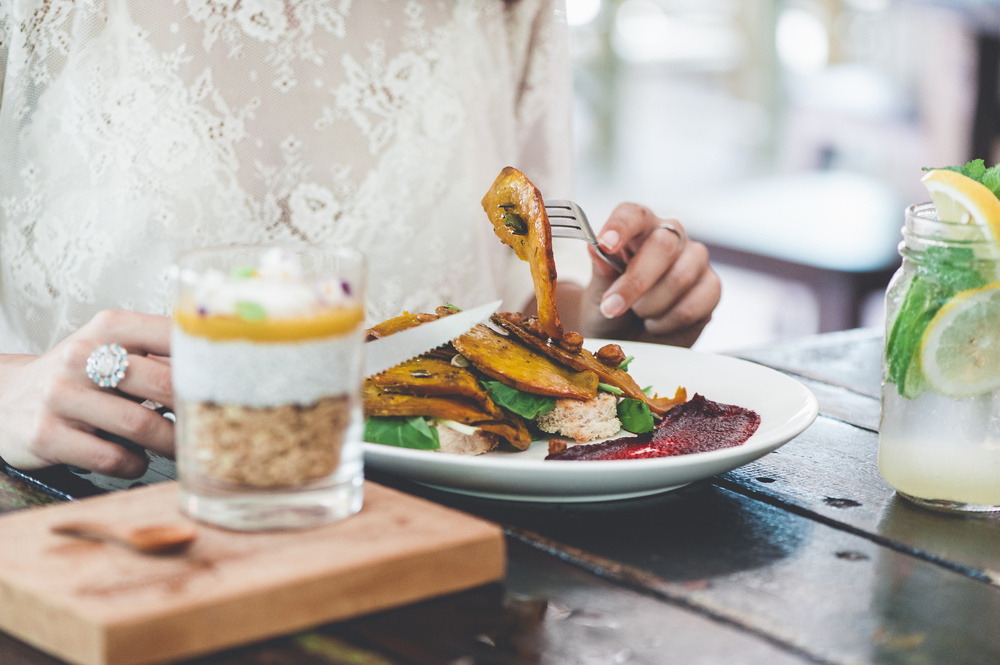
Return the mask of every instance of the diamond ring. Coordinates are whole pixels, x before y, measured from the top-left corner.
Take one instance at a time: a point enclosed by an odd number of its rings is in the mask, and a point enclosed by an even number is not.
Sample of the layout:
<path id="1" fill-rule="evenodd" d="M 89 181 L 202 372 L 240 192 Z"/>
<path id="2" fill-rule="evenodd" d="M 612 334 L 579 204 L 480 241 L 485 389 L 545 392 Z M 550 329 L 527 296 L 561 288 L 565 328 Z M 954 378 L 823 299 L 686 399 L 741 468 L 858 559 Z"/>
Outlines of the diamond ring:
<path id="1" fill-rule="evenodd" d="M 125 376 L 125 371 L 129 364 L 127 351 L 118 344 L 104 344 L 93 351 L 87 360 L 86 367 L 87 374 L 98 386 L 116 388 L 118 384 Z"/>

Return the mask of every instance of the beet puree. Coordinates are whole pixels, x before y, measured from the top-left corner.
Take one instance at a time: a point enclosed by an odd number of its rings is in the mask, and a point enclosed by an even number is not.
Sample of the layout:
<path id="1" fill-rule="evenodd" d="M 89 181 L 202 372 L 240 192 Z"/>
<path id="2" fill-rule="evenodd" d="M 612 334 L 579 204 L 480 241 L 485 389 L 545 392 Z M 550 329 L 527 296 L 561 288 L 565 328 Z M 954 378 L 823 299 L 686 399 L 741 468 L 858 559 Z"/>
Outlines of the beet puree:
<path id="1" fill-rule="evenodd" d="M 626 437 L 593 444 L 576 445 L 560 453 L 548 455 L 545 460 L 606 460 L 639 459 L 674 456 L 727 448 L 742 444 L 756 431 L 760 423 L 760 416 L 752 411 L 738 406 L 723 404 L 708 400 L 698 393 L 691 400 L 675 407 L 666 413 L 660 425 L 651 432 L 632 437 Z"/>

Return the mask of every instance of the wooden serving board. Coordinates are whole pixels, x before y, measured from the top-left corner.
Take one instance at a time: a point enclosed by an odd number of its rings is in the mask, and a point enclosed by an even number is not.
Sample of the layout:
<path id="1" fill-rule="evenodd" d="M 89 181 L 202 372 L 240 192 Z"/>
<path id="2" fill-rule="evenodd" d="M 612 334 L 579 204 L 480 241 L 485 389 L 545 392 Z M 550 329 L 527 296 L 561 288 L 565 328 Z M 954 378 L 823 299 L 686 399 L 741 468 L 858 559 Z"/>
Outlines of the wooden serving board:
<path id="1" fill-rule="evenodd" d="M 58 657 L 80 665 L 141 665 L 185 658 L 488 583 L 505 575 L 505 545 L 501 528 L 477 518 L 368 482 L 362 512 L 343 521 L 308 530 L 256 533 L 233 532 L 197 524 L 198 540 L 183 554 L 167 556 L 140 555 L 117 545 L 91 542 L 53 534 L 51 526 L 76 519 L 133 525 L 186 521 L 179 511 L 177 483 L 168 483 L 13 514 L 0 519 L 0 629 Z"/>

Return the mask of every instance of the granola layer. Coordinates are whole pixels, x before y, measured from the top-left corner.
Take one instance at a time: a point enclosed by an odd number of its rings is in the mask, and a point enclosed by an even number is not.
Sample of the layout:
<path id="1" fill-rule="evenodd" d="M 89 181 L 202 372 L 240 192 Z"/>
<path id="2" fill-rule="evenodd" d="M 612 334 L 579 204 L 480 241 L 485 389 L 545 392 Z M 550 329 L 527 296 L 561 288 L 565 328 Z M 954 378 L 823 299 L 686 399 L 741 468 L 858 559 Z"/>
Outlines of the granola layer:
<path id="1" fill-rule="evenodd" d="M 229 484 L 257 487 L 298 486 L 329 476 L 337 470 L 346 433 L 352 418 L 352 400 L 347 396 L 323 398 L 309 405 L 288 404 L 270 407 L 256 407 L 194 402 L 182 402 L 183 415 L 179 420 L 184 453 L 191 457 L 184 463 L 205 478 Z"/>

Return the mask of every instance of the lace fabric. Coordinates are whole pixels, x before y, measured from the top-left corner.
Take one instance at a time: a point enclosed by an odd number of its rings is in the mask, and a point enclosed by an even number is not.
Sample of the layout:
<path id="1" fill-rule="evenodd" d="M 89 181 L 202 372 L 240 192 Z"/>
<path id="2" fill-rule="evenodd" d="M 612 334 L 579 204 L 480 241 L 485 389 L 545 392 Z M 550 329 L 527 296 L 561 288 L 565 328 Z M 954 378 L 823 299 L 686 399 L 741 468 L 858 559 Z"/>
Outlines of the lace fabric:
<path id="1" fill-rule="evenodd" d="M 567 32 L 559 0 L 197 0 L 3 0 L 0 5 L 0 296 L 8 324 L 34 352 L 44 351 L 107 307 L 166 314 L 168 266 L 177 253 L 197 246 L 291 241 L 347 244 L 361 249 L 369 258 L 369 318 L 378 321 L 406 310 L 428 310 L 447 301 L 470 307 L 503 294 L 509 255 L 494 238 L 478 202 L 503 165 L 517 165 L 552 199 L 570 195 L 569 86 Z"/>

